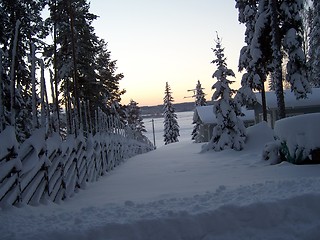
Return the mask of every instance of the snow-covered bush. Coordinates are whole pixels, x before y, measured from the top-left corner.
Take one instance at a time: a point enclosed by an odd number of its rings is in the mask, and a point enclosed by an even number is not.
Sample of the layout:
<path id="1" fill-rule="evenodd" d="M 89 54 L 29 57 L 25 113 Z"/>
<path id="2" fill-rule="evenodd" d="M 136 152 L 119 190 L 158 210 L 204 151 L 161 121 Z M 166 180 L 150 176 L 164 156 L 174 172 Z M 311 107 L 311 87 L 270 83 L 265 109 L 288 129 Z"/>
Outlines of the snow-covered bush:
<path id="1" fill-rule="evenodd" d="M 279 141 L 271 141 L 273 142 L 268 142 L 264 147 L 262 155 L 262 159 L 266 161 L 268 161 L 272 164 L 276 164 L 282 162 L 280 154 L 281 142 Z"/>
<path id="2" fill-rule="evenodd" d="M 317 161 L 311 156 L 315 156 L 314 152 L 320 148 L 320 124 L 319 126 L 320 118 L 320 113 L 311 113 L 313 114 L 308 114 L 290 117 L 276 121 L 274 130 L 276 135 L 281 143 L 280 153 L 284 158 L 285 160 L 296 164 L 310 163 L 314 163 Z"/>

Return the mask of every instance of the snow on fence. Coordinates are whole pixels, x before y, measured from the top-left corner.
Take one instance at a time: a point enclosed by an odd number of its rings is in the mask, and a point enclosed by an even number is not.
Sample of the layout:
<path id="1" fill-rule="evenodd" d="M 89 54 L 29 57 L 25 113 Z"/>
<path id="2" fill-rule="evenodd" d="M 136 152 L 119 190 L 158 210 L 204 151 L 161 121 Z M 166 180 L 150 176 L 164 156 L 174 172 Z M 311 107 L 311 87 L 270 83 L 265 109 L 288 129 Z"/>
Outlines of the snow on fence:
<path id="1" fill-rule="evenodd" d="M 99 131 L 94 134 L 89 133 L 86 137 L 82 134 L 74 135 L 68 135 L 66 139 L 62 139 L 59 134 L 53 133 L 48 137 L 46 137 L 46 130 L 42 128 L 35 130 L 31 137 L 19 145 L 15 136 L 15 129 L 12 127 L 8 127 L 0 133 L 1 144 L 0 149 L 0 207 L 4 207 L 9 205 L 22 206 L 27 204 L 36 205 L 47 202 L 59 202 L 74 195 L 78 189 L 84 189 L 87 182 L 93 182 L 118 165 L 122 161 L 127 158 L 152 150 L 153 146 L 147 141 L 140 141 L 134 138 L 130 131 L 122 129 L 117 129 L 113 128 L 112 131 Z"/>

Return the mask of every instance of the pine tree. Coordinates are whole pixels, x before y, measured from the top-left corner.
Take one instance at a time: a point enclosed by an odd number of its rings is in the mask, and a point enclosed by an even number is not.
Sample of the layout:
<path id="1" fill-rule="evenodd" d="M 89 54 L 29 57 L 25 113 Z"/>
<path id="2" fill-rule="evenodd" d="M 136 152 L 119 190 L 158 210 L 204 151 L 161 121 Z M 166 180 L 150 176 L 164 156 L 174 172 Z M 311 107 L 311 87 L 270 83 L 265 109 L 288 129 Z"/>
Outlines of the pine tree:
<path id="1" fill-rule="evenodd" d="M 201 84 L 199 80 L 198 81 L 195 90 L 195 106 L 203 106 L 207 105 L 207 103 L 205 98 L 205 94 L 203 91 L 203 87 L 202 89 Z M 192 136 L 192 140 L 194 140 L 196 142 L 201 142 L 203 141 L 201 136 L 199 135 L 199 131 L 201 123 L 198 121 L 197 121 L 192 123 L 195 124 L 195 125 L 191 134 Z"/>
<path id="2" fill-rule="evenodd" d="M 239 116 L 242 115 L 240 106 L 231 96 L 236 92 L 228 86 L 234 82 L 228 79 L 230 77 L 235 77 L 234 72 L 230 69 L 227 68 L 226 59 L 224 55 L 224 49 L 221 45 L 221 41 L 218 36 L 216 42 L 216 47 L 213 51 L 216 57 L 211 63 L 216 64 L 217 68 L 212 77 L 217 79 L 217 82 L 211 88 L 215 91 L 212 97 L 214 101 L 213 111 L 216 117 L 217 123 L 213 130 L 213 134 L 211 139 L 209 143 L 205 146 L 205 150 L 213 149 L 217 151 L 223 150 L 229 148 L 236 150 L 242 150 L 244 145 L 245 137 L 245 128 L 243 123 Z"/>
<path id="3" fill-rule="evenodd" d="M 86 0 L 74 1 L 76 0 L 57 0 L 53 1 L 49 1 L 50 16 L 46 21 L 52 28 L 54 32 L 54 42 L 51 46 L 47 48 L 46 54 L 48 58 L 53 60 L 54 70 L 55 87 L 60 86 L 60 92 L 63 92 L 62 100 L 66 105 L 66 111 L 69 128 L 71 131 L 73 122 L 71 119 L 72 115 L 77 118 L 76 122 L 80 123 L 80 101 L 86 102 L 90 105 L 89 109 L 96 109 L 96 96 L 97 82 L 95 64 L 96 57 L 99 47 L 99 41 L 94 31 L 92 23 L 97 17 L 89 12 L 89 5 Z"/>
<path id="4" fill-rule="evenodd" d="M 131 99 L 129 104 L 128 104 L 126 108 L 127 116 L 127 123 L 129 128 L 132 132 L 135 138 L 139 140 L 142 140 L 146 137 L 143 135 L 146 131 L 143 120 L 141 116 L 140 108 L 138 105 L 138 103 Z"/>
<path id="5" fill-rule="evenodd" d="M 165 145 L 176 142 L 178 142 L 178 137 L 180 136 L 179 131 L 179 126 L 177 121 L 177 117 L 173 104 L 173 99 L 171 89 L 167 81 L 166 83 L 165 89 L 164 104 L 164 136 L 163 134 L 164 138 Z"/>
<path id="6" fill-rule="evenodd" d="M 313 1 L 313 12 L 312 10 L 313 19 L 311 25 L 310 41 L 309 56 L 310 75 L 309 77 L 311 85 L 315 87 L 320 87 L 320 2 L 318 1 Z"/>
<path id="7" fill-rule="evenodd" d="M 43 43 L 42 39 L 44 38 L 46 33 L 41 16 L 41 12 L 45 5 L 45 0 L 36 1 L 32 0 L 18 1 L 2 0 L 0 6 L 0 18 L 1 22 L 0 33 L 0 46 L 3 53 L 2 58 L 2 99 L 4 119 L 4 126 L 11 125 L 15 127 L 17 135 L 19 141 L 24 141 L 32 132 L 32 104 L 32 79 L 29 61 L 31 53 L 31 46 L 35 44 L 37 51 L 41 50 Z"/>
<path id="8" fill-rule="evenodd" d="M 121 90 L 119 85 L 120 80 L 124 77 L 122 73 L 116 73 L 117 68 L 116 64 L 117 60 L 111 60 L 111 52 L 108 50 L 107 45 L 103 40 L 100 40 L 99 46 L 99 50 L 96 59 L 96 64 L 97 80 L 96 89 L 94 90 L 96 99 L 93 102 L 94 105 L 98 105 L 105 113 L 110 114 L 111 105 L 116 102 L 119 104 L 118 110 L 121 111 L 122 107 L 120 103 L 121 99 L 121 95 L 125 94 L 125 90 Z"/>
<path id="9" fill-rule="evenodd" d="M 53 44 L 46 49 L 46 54 L 54 69 L 54 82 L 56 93 L 56 102 L 59 102 L 59 96 L 58 85 L 60 89 L 62 102 L 66 104 L 67 114 L 69 129 L 72 129 L 73 120 L 70 119 L 77 113 L 80 114 L 78 108 L 80 102 L 84 102 L 89 105 L 90 114 L 91 118 L 95 116 L 95 112 L 101 109 L 104 113 L 117 115 L 122 122 L 125 123 L 125 106 L 120 105 L 121 95 L 126 92 L 120 89 L 119 82 L 123 77 L 123 73 L 116 73 L 117 68 L 115 60 L 111 60 L 110 52 L 108 49 L 107 43 L 96 36 L 92 23 L 97 17 L 89 12 L 89 5 L 86 0 L 74 1 L 76 0 L 55 0 L 49 2 L 50 16 L 47 20 L 47 23 L 53 32 L 54 40 Z M 83 116 L 79 119 L 83 122 Z"/>

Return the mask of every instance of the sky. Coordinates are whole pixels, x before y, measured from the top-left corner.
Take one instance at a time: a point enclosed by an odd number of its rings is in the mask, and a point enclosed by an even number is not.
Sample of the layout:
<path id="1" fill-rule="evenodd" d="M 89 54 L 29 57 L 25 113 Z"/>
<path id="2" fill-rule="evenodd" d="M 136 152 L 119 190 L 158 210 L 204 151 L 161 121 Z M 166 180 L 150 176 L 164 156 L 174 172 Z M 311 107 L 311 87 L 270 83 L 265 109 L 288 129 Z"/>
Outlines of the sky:
<path id="1" fill-rule="evenodd" d="M 244 44 L 244 26 L 239 24 L 237 11 L 234 0 L 163 0 L 159 1 L 141 0 L 134 1 L 130 0 L 93 0 L 90 4 L 90 11 L 100 17 L 93 24 L 97 35 L 107 41 L 112 59 L 117 60 L 118 72 L 124 74 L 124 78 L 120 82 L 120 88 L 127 91 L 122 97 L 122 104 L 128 104 L 131 99 L 139 103 L 139 106 L 147 106 L 163 104 L 165 82 L 169 83 L 175 103 L 194 101 L 192 92 L 187 90 L 194 89 L 199 79 L 206 94 L 207 100 L 211 100 L 212 92 L 211 88 L 216 80 L 211 77 L 216 68 L 211 62 L 215 57 L 212 50 L 215 46 L 215 40 L 218 33 L 224 47 L 228 66 L 236 73 L 235 83 L 230 86 L 234 89 L 238 89 L 240 85 L 241 74 L 237 70 L 240 50 Z"/>

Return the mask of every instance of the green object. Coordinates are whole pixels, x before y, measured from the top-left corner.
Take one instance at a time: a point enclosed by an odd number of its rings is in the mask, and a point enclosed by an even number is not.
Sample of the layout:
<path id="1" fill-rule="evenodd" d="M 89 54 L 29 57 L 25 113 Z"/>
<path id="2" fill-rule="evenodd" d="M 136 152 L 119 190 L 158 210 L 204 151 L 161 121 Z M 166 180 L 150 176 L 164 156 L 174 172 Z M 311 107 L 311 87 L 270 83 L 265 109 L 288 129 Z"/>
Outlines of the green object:
<path id="1" fill-rule="evenodd" d="M 305 159 L 303 152 L 304 152 L 304 148 L 299 148 L 299 146 L 297 145 L 293 156 L 291 156 L 291 155 L 286 142 L 284 140 L 282 143 L 281 141 L 280 151 L 280 155 L 282 159 L 282 160 L 287 161 L 294 164 L 303 164 L 307 161 L 309 160 L 307 156 Z"/>

